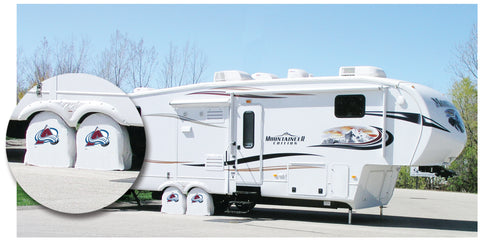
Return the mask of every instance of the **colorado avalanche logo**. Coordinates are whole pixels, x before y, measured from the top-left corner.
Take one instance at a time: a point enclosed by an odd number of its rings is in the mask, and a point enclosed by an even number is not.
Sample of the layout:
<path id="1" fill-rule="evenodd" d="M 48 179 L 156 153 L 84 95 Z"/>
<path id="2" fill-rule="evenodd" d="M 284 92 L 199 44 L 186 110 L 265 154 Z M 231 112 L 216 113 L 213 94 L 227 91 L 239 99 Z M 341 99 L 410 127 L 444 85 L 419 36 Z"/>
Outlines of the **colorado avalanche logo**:
<path id="1" fill-rule="evenodd" d="M 179 197 L 177 193 L 174 193 L 170 194 L 167 198 L 167 202 L 173 202 L 171 201 L 176 202 L 180 201 L 179 200 Z"/>
<path id="2" fill-rule="evenodd" d="M 196 194 L 192 197 L 191 202 L 193 203 L 197 203 L 195 202 L 202 203 L 203 203 L 203 196 L 200 194 Z"/>
<path id="3" fill-rule="evenodd" d="M 98 144 L 104 147 L 109 145 L 109 135 L 108 131 L 102 129 L 98 129 L 98 127 L 96 127 L 95 130 L 88 134 L 85 139 L 86 145 L 87 146 L 93 146 Z"/>
<path id="4" fill-rule="evenodd" d="M 57 129 L 48 127 L 48 125 L 46 125 L 45 128 L 36 133 L 35 138 L 36 142 L 35 145 L 46 144 L 44 143 L 49 143 L 52 145 L 54 145 L 58 143 L 59 141 L 58 135 L 58 131 Z"/>

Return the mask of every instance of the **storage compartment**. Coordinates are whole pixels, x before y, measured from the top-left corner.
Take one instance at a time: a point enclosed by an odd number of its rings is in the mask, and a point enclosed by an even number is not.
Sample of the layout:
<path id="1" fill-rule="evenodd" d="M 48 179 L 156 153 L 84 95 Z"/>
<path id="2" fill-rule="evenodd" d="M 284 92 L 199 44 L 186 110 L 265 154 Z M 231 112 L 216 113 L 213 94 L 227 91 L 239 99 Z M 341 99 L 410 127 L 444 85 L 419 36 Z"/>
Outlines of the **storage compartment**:
<path id="1" fill-rule="evenodd" d="M 327 186 L 327 173 L 325 164 L 303 163 L 288 163 L 288 186 L 290 194 L 305 195 L 325 196 L 327 191 L 326 184 Z"/>

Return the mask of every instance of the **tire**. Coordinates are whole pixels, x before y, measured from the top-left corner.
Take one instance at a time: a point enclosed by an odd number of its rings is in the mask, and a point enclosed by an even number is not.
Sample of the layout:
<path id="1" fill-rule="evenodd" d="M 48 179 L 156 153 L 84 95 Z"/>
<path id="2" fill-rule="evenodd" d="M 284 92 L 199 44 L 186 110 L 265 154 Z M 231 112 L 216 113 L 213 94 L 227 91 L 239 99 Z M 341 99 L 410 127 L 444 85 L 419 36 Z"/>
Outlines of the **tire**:
<path id="1" fill-rule="evenodd" d="M 41 112 L 34 116 L 26 130 L 26 152 L 24 160 L 25 164 L 38 166 L 41 167 L 56 167 L 69 168 L 74 166 L 76 154 L 75 141 L 76 134 L 75 129 L 69 127 L 61 117 L 54 113 L 50 112 Z"/>
<path id="2" fill-rule="evenodd" d="M 187 199 L 187 207 L 186 214 L 189 215 L 198 215 L 209 216 L 214 214 L 214 202 L 212 197 L 209 193 L 204 190 L 200 188 L 193 188 L 188 192 Z"/>
<path id="3" fill-rule="evenodd" d="M 186 210 L 186 197 L 178 188 L 174 187 L 169 187 L 164 190 L 162 197 L 162 204 L 161 211 L 162 213 L 173 214 L 185 214 Z"/>
<path id="4" fill-rule="evenodd" d="M 131 168 L 132 153 L 127 129 L 116 122 L 113 118 L 101 113 L 96 113 L 90 115 L 84 119 L 77 130 L 76 143 L 76 149 L 77 159 L 75 165 L 76 168 L 102 170 L 127 170 Z"/>

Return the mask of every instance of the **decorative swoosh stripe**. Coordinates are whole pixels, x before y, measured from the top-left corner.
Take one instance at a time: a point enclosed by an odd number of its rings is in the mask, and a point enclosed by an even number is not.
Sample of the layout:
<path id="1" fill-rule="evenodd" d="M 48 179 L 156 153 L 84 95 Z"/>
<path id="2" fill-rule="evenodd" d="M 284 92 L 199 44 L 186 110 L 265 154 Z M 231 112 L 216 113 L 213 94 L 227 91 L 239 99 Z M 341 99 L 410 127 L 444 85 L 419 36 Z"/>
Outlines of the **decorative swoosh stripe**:
<path id="1" fill-rule="evenodd" d="M 426 126 L 436 128 L 450 133 L 450 131 L 443 126 L 437 122 L 431 119 L 424 116 L 422 116 L 422 122 L 424 126 Z"/>
<path id="2" fill-rule="evenodd" d="M 187 94 L 188 95 L 215 95 L 226 96 L 230 96 L 230 94 L 225 91 L 201 91 L 199 92 L 195 92 Z M 286 98 L 284 97 L 269 96 L 255 95 L 251 95 L 245 94 L 247 95 L 234 95 L 235 97 L 250 98 Z"/>
<path id="3" fill-rule="evenodd" d="M 436 128 L 446 132 L 450 132 L 449 130 L 437 122 L 432 119 L 416 113 L 402 112 L 392 112 L 388 111 L 386 115 L 389 119 L 390 118 L 398 119 L 413 123 L 419 124 L 423 124 L 423 126 L 426 126 Z M 383 116 L 383 112 L 381 111 L 368 111 L 364 113 L 366 114 L 364 115 L 376 116 Z"/>
<path id="4" fill-rule="evenodd" d="M 386 116 L 389 118 L 399 119 L 402 120 L 413 123 L 420 124 L 421 122 L 421 118 L 420 114 L 415 113 L 401 112 L 387 112 Z M 369 111 L 365 112 L 365 115 L 378 116 L 383 116 L 383 111 Z"/>
<path id="5" fill-rule="evenodd" d="M 295 156 L 315 156 L 324 157 L 320 155 L 301 153 L 278 153 L 276 154 L 267 154 L 263 155 L 263 160 L 265 160 L 277 158 Z M 237 164 L 241 164 L 258 161 L 260 160 L 260 155 L 255 155 L 257 156 L 244 157 L 246 158 L 239 159 Z M 196 163 L 194 164 L 184 164 L 182 165 L 199 167 L 205 166 L 205 163 Z M 235 165 L 235 160 L 225 161 L 224 165 Z"/>
<path id="6" fill-rule="evenodd" d="M 271 166 L 269 167 L 263 167 L 262 171 L 268 171 L 283 170 L 287 170 L 287 166 Z M 316 166 L 292 166 L 288 168 L 289 170 L 298 169 L 309 169 L 320 168 Z M 260 171 L 260 168 L 258 167 L 254 168 L 250 168 L 238 169 L 236 170 L 241 172 L 245 171 L 249 171 L 254 172 Z"/>
<path id="7" fill-rule="evenodd" d="M 264 154 L 263 156 L 263 160 L 265 160 L 283 157 L 298 156 L 317 156 L 324 157 L 320 155 L 301 153 L 279 153 L 277 154 Z M 237 164 L 249 163 L 250 162 L 258 161 L 260 160 L 260 156 L 257 155 L 257 156 L 246 157 L 238 160 Z M 235 160 L 231 160 L 226 162 L 227 165 L 233 165 L 235 164 Z"/>

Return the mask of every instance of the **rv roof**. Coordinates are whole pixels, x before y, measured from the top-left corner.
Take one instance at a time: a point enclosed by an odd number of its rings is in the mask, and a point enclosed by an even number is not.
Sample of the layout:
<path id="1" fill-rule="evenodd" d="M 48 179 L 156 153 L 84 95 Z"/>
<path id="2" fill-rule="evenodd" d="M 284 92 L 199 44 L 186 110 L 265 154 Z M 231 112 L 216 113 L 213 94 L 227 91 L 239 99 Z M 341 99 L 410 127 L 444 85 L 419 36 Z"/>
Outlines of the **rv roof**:
<path id="1" fill-rule="evenodd" d="M 295 87 L 300 88 L 299 85 L 320 85 L 327 84 L 332 89 L 336 89 L 335 87 L 343 88 L 352 84 L 352 82 L 358 85 L 364 84 L 366 85 L 370 84 L 383 86 L 398 87 L 400 83 L 405 81 L 383 78 L 364 76 L 326 76 L 324 77 L 292 78 L 291 79 L 285 78 L 257 80 L 241 80 L 225 82 L 209 82 L 193 84 L 176 87 L 166 88 L 151 90 L 143 90 L 139 92 L 131 93 L 129 95 L 134 97 L 141 96 L 145 96 L 178 92 L 198 90 L 202 89 L 223 88 L 248 85 L 251 86 L 276 85 L 290 85 L 295 84 Z"/>

